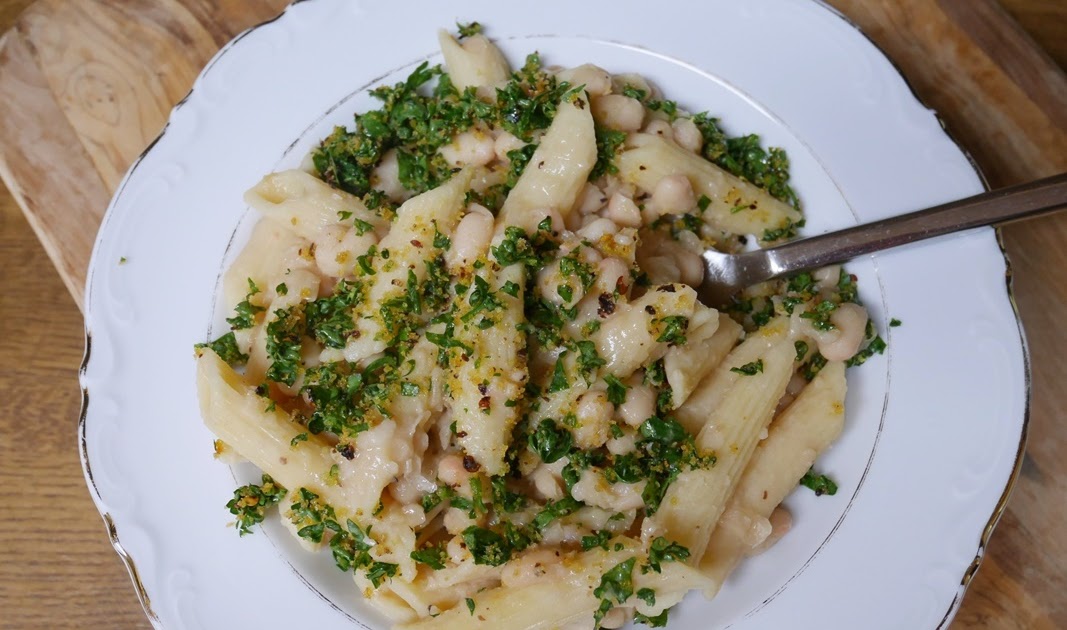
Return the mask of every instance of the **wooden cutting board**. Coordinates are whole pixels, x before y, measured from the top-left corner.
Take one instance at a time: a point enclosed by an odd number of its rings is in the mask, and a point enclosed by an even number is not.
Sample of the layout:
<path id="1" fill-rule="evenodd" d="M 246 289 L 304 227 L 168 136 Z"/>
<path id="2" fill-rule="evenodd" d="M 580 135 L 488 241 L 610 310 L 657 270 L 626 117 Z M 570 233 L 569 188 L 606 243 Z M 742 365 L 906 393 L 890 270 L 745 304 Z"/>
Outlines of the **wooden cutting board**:
<path id="1" fill-rule="evenodd" d="M 277 15 L 289 0 L 38 0 L 0 40 L 0 175 L 13 194 L 78 304 L 82 303 L 85 272 L 96 230 L 111 194 L 131 162 L 160 131 L 172 106 L 185 95 L 204 63 L 237 32 Z M 994 0 L 830 0 L 832 4 L 856 23 L 897 63 L 922 100 L 941 113 L 951 131 L 973 155 L 994 187 L 1067 171 L 1067 78 Z M 1018 485 L 953 628 L 1067 628 L 1067 532 L 1060 515 L 1067 502 L 1067 426 L 1062 423 L 1067 399 L 1060 389 L 1067 380 L 1067 347 L 1062 324 L 1067 318 L 1067 255 L 1060 251 L 1067 240 L 1067 216 L 1053 216 L 1004 229 L 1004 237 L 1014 264 L 1017 298 L 1032 347 L 1034 393 L 1028 454 Z M 1058 34 L 1067 39 L 1067 10 L 1040 0 L 1029 1 L 1047 4 L 1051 20 L 1061 19 Z M 92 610 L 106 620 L 108 610 Z"/>

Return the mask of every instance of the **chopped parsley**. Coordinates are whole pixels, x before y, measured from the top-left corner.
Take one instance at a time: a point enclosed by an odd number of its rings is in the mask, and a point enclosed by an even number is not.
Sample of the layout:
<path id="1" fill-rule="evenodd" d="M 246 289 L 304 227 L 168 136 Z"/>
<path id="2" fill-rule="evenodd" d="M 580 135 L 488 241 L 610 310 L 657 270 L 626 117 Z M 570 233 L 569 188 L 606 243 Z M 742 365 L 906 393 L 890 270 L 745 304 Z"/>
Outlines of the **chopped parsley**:
<path id="1" fill-rule="evenodd" d="M 559 356 L 555 364 L 551 380 L 547 390 L 548 393 L 553 393 L 565 390 L 570 386 L 567 377 L 564 360 L 567 353 L 565 350 Z"/>
<path id="2" fill-rule="evenodd" d="M 813 490 L 816 496 L 828 495 L 832 495 L 836 494 L 838 487 L 834 481 L 825 475 L 815 474 L 810 468 L 800 480 L 799 484 Z"/>
<path id="3" fill-rule="evenodd" d="M 255 318 L 257 314 L 266 310 L 265 308 L 251 303 L 250 299 L 254 296 L 261 292 L 260 290 L 252 279 L 248 277 L 247 282 L 249 287 L 249 291 L 246 295 L 245 299 L 237 304 L 235 308 L 235 316 L 225 319 L 233 330 L 237 330 L 251 328 L 255 325 Z"/>
<path id="4" fill-rule="evenodd" d="M 483 26 L 475 21 L 466 24 L 460 23 L 456 23 L 458 34 L 460 39 L 471 37 L 483 33 Z"/>
<path id="5" fill-rule="evenodd" d="M 278 484 L 267 474 L 262 474 L 261 485 L 251 484 L 239 487 L 233 492 L 233 497 L 226 505 L 230 512 L 237 517 L 235 525 L 241 536 L 252 533 L 252 527 L 264 520 L 266 510 L 270 507 L 276 505 L 285 497 L 287 490 Z"/>
<path id="6" fill-rule="evenodd" d="M 670 541 L 664 537 L 660 536 L 653 540 L 649 548 L 649 553 L 647 563 L 642 566 L 642 573 L 653 571 L 657 573 L 661 572 L 663 562 L 683 562 L 689 558 L 690 552 L 686 547 Z"/>
<path id="7" fill-rule="evenodd" d="M 305 304 L 304 309 L 306 320 L 307 334 L 325 346 L 332 348 L 344 348 L 349 337 L 356 330 L 352 310 L 364 298 L 363 285 L 359 282 L 343 280 L 335 288 L 332 295 Z"/>
<path id="8" fill-rule="evenodd" d="M 475 526 L 470 526 L 462 532 L 462 537 L 476 564 L 494 566 L 499 566 L 509 561 L 515 549 L 504 536 L 491 530 Z"/>
<path id="9" fill-rule="evenodd" d="M 599 547 L 606 550 L 608 549 L 608 543 L 612 537 L 611 531 L 606 530 L 599 530 L 590 535 L 582 537 L 580 541 L 581 548 L 586 551 Z"/>
<path id="10" fill-rule="evenodd" d="M 612 568 L 603 575 L 599 584 L 593 591 L 594 596 L 600 599 L 600 605 L 594 615 L 594 624 L 597 629 L 605 614 L 613 608 L 613 603 L 621 605 L 634 594 L 632 575 L 636 561 L 636 557 L 631 557 Z"/>
<path id="11" fill-rule="evenodd" d="M 266 351 L 271 363 L 266 373 L 266 379 L 290 386 L 294 384 L 303 367 L 302 352 L 302 345 L 305 329 L 305 306 L 300 304 L 284 309 L 275 310 L 275 319 L 267 325 Z"/>
<path id="12" fill-rule="evenodd" d="M 752 376 L 758 373 L 762 373 L 764 370 L 764 365 L 762 359 L 745 364 L 739 367 L 730 368 L 730 371 L 736 373 L 747 376 Z"/>
<path id="13" fill-rule="evenodd" d="M 607 128 L 596 125 L 595 130 L 597 153 L 597 158 L 588 178 L 590 182 L 606 174 L 616 174 L 618 169 L 614 162 L 615 158 L 626 139 L 626 132 Z"/>
<path id="14" fill-rule="evenodd" d="M 417 562 L 429 566 L 431 569 L 438 570 L 445 568 L 448 556 L 447 552 L 443 546 L 431 546 L 411 552 L 410 557 Z"/>
<path id="15" fill-rule="evenodd" d="M 609 401 L 616 407 L 624 403 L 626 398 L 626 393 L 629 387 L 613 375 L 608 374 L 603 377 L 607 385 L 607 396 Z"/>
<path id="16" fill-rule="evenodd" d="M 573 438 L 570 432 L 564 428 L 559 427 L 553 419 L 542 419 L 535 430 L 529 435 L 529 447 L 546 463 L 553 463 L 567 455 L 573 445 Z"/>
<path id="17" fill-rule="evenodd" d="M 661 342 L 666 342 L 669 346 L 683 345 L 687 342 L 685 334 L 689 324 L 689 318 L 682 316 L 669 316 L 664 318 L 653 320 L 653 325 L 659 332 L 656 341 Z"/>
<path id="18" fill-rule="evenodd" d="M 606 365 L 606 361 L 598 355 L 594 341 L 582 340 L 575 343 L 578 352 L 577 367 L 580 373 L 588 379 L 599 367 Z"/>
<path id="19" fill-rule="evenodd" d="M 249 359 L 248 355 L 241 352 L 238 346 L 234 332 L 230 331 L 211 342 L 205 343 L 195 344 L 194 349 L 199 350 L 204 348 L 208 348 L 215 352 L 221 359 L 232 366 L 242 365 Z"/>

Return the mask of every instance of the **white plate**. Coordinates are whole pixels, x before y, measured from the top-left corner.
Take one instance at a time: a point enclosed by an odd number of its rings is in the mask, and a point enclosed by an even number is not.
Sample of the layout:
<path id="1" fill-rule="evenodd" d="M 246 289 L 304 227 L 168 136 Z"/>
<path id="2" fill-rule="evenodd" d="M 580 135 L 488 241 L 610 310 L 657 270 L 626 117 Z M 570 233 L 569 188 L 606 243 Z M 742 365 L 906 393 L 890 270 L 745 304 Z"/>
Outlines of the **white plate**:
<path id="1" fill-rule="evenodd" d="M 732 133 L 753 132 L 789 152 L 794 184 L 806 207 L 810 235 L 978 193 L 984 188 L 973 166 L 881 53 L 843 18 L 822 4 L 792 0 L 724 1 L 654 11 L 641 2 L 540 2 L 535 9 L 482 0 L 461 5 L 314 0 L 293 5 L 280 18 L 242 34 L 212 59 L 157 141 L 131 169 L 109 207 L 96 244 L 87 285 L 82 454 L 88 483 L 153 623 L 166 628 L 283 627 L 384 627 L 326 557 L 295 553 L 291 537 L 273 529 L 239 540 L 223 507 L 235 485 L 235 474 L 211 458 L 211 436 L 198 417 L 191 346 L 223 321 L 213 308 L 216 281 L 230 250 L 238 248 L 249 224 L 240 194 L 268 171 L 295 164 L 314 141 L 370 104 L 365 87 L 401 78 L 422 58 L 436 59 L 435 30 L 458 20 L 480 20 L 514 63 L 536 48 L 548 64 L 596 63 L 614 72 L 641 72 L 689 111 L 712 110 Z M 1025 347 L 1005 283 L 1006 264 L 993 229 L 982 229 L 856 261 L 849 268 L 861 277 L 861 297 L 888 336 L 889 351 L 850 372 L 847 429 L 819 466 L 841 483 L 837 496 L 817 498 L 804 489 L 787 499 L 796 519 L 793 531 L 768 553 L 746 562 L 712 603 L 691 595 L 672 615 L 671 628 L 933 628 L 948 625 L 1015 477 L 1025 437 L 1028 383 Z M 238 469 L 237 480 L 251 479 L 251 471 Z M 904 326 L 885 329 L 891 316 Z"/>

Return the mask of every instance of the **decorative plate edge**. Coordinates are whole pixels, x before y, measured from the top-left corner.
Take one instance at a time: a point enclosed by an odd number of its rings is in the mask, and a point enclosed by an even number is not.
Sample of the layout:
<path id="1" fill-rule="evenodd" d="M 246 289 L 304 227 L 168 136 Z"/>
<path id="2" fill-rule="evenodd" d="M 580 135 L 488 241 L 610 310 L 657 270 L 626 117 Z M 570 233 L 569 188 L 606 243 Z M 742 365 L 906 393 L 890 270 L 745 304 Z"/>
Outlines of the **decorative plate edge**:
<path id="1" fill-rule="evenodd" d="M 86 434 L 89 403 L 89 389 L 85 382 L 85 377 L 91 357 L 92 337 L 90 329 L 85 325 L 85 347 L 78 373 L 82 391 L 82 398 L 77 426 L 80 458 L 84 476 L 92 498 L 104 523 L 113 549 L 124 563 L 144 613 L 154 628 L 163 628 L 162 621 L 152 605 L 151 597 L 143 583 L 135 560 L 122 544 L 116 525 L 95 482 L 90 464 Z M 207 63 L 187 93 L 175 104 L 161 130 L 132 163 L 113 195 L 112 200 L 119 195 L 135 171 L 151 150 L 161 141 L 168 130 L 174 115 L 190 99 L 197 85 L 221 57 L 238 42 L 253 32 L 279 20 L 293 7 L 308 0 L 293 0 L 279 14 L 247 28 L 221 47 Z M 96 248 L 94 244 L 94 251 L 90 261 L 90 272 L 86 279 L 85 293 L 87 306 L 91 304 L 92 267 Z M 111 212 L 106 212 L 102 224 L 107 222 Z"/>
<path id="2" fill-rule="evenodd" d="M 78 423 L 79 453 L 86 482 L 94 501 L 107 529 L 108 536 L 114 550 L 123 562 L 133 584 L 139 601 L 150 622 L 156 627 L 161 627 L 159 617 L 152 606 L 151 599 L 142 581 L 135 561 L 122 545 L 117 528 L 109 512 L 106 511 L 104 502 L 94 479 L 88 456 L 88 450 L 86 434 L 86 420 L 89 404 L 89 389 L 83 386 L 81 406 Z M 87 327 L 85 333 L 85 348 L 78 376 L 84 375 L 91 353 L 91 334 Z"/>
<path id="3" fill-rule="evenodd" d="M 1001 228 L 993 226 L 995 239 L 1005 263 L 1005 284 L 1007 296 L 1016 322 L 1023 356 L 1025 402 L 1019 443 L 1014 462 L 1003 491 L 981 534 L 975 556 L 964 571 L 956 594 L 935 630 L 946 629 L 959 610 L 966 592 L 985 557 L 985 551 L 993 532 L 1007 508 L 1007 504 L 1020 476 L 1029 435 L 1032 389 L 1030 352 L 1014 293 L 1013 278 L 1013 267 L 1005 245 Z M 986 192 L 990 190 L 988 178 L 969 150 L 955 136 L 938 110 L 928 105 L 893 58 L 854 21 L 825 0 L 812 0 L 818 5 L 840 19 L 862 36 L 873 48 L 879 52 L 901 78 L 915 100 L 933 115 L 946 137 L 952 142 L 968 161 Z"/>

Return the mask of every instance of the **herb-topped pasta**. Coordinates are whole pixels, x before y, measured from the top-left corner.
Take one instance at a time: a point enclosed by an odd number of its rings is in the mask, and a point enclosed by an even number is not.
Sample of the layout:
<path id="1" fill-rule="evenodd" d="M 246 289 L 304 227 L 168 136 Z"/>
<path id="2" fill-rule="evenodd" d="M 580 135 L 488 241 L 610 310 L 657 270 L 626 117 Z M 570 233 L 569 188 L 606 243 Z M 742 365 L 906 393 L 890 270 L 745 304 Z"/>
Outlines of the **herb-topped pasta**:
<path id="1" fill-rule="evenodd" d="M 688 590 L 714 594 L 740 559 L 776 540 L 790 524 L 780 500 L 800 482 L 832 491 L 834 483 L 809 471 L 812 463 L 842 429 L 846 367 L 885 349 L 856 298 L 855 278 L 836 267 L 751 288 L 719 311 L 696 300 L 705 247 L 737 252 L 749 238 L 766 245 L 792 237 L 804 223 L 783 151 L 762 148 L 756 136 L 728 137 L 708 114 L 688 114 L 637 75 L 613 75 L 591 64 L 569 69 L 545 68 L 535 53 L 515 72 L 475 23 L 439 36 L 447 67 L 421 64 L 405 82 L 373 90 L 382 108 L 356 115 L 354 130 L 338 127 L 311 153 L 308 171 L 273 172 L 249 190 L 245 199 L 263 218 L 225 278 L 222 297 L 234 311 L 227 334 L 197 348 L 198 386 L 204 420 L 217 437 L 216 452 L 248 460 L 263 470 L 262 483 L 239 487 L 227 507 L 244 535 L 272 509 L 310 551 L 328 548 L 339 569 L 351 573 L 358 591 L 402 628 L 619 627 L 631 620 L 659 627 Z"/>

